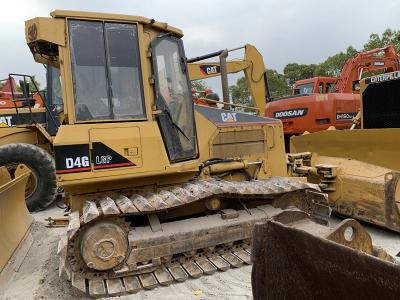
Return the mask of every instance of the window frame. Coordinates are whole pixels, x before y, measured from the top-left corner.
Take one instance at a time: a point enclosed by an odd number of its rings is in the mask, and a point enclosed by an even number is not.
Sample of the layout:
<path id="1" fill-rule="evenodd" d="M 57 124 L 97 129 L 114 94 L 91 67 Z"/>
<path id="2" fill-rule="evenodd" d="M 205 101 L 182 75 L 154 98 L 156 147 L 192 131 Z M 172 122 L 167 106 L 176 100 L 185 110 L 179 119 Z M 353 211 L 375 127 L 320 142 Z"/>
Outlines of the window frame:
<path id="1" fill-rule="evenodd" d="M 141 49 L 139 24 L 136 22 L 129 22 L 110 20 L 87 19 L 67 18 L 67 22 L 66 26 L 67 32 L 67 38 L 69 57 L 70 77 L 72 97 L 73 100 L 71 101 L 72 107 L 73 123 L 76 124 L 101 123 L 126 122 L 136 122 L 148 120 L 148 115 L 145 97 L 145 88 L 143 78 L 142 60 Z M 114 115 L 112 99 L 111 78 L 110 60 L 109 56 L 108 43 L 105 24 L 109 23 L 116 24 L 123 24 L 134 25 L 136 32 L 137 54 L 138 58 L 137 62 L 138 66 L 138 83 L 140 86 L 140 92 L 143 109 L 143 117 L 134 118 L 112 119 L 104 119 L 82 120 L 77 119 L 76 110 L 75 85 L 73 59 L 73 52 L 74 50 L 71 45 L 70 21 L 77 21 L 96 22 L 102 24 L 103 34 L 105 62 L 106 82 L 108 102 L 111 109 L 111 115 Z"/>
<path id="2" fill-rule="evenodd" d="M 160 128 L 161 135 L 163 140 L 168 157 L 171 163 L 175 163 L 197 159 L 199 156 L 198 140 L 195 116 L 194 103 L 190 89 L 191 85 L 188 72 L 185 53 L 182 40 L 178 38 L 174 37 L 170 35 L 166 35 L 158 37 L 151 42 L 152 56 L 152 67 L 154 82 L 155 102 L 157 109 L 166 110 L 171 114 L 172 113 L 168 105 L 166 100 L 161 92 L 160 84 L 158 80 L 158 75 L 155 73 L 158 72 L 158 67 L 155 48 L 164 40 L 169 40 L 177 45 L 180 56 L 180 58 L 186 61 L 181 63 L 180 67 L 182 67 L 182 63 L 184 63 L 184 70 L 181 71 L 185 75 L 187 83 L 188 91 L 190 98 L 190 104 L 192 108 L 192 119 L 193 131 L 194 143 L 193 141 L 194 149 L 193 148 L 194 155 L 182 158 L 172 158 L 170 151 L 173 150 L 168 147 L 168 141 L 171 137 L 166 135 L 163 129 L 164 128 Z M 163 114 L 157 114 L 159 126 L 162 127 L 160 118 Z"/>

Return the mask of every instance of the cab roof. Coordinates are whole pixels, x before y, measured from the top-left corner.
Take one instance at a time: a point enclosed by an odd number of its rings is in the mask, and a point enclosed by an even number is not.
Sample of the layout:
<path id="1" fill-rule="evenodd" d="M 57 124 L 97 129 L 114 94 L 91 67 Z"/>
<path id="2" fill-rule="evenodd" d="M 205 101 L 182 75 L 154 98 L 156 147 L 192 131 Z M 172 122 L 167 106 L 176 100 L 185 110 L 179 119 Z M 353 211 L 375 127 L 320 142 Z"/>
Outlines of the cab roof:
<path id="1" fill-rule="evenodd" d="M 170 32 L 176 36 L 181 38 L 183 35 L 183 31 L 175 27 L 168 25 L 168 23 L 160 22 L 147 18 L 141 16 L 137 16 L 121 14 L 106 13 L 96 12 L 76 11 L 64 10 L 55 10 L 49 14 L 54 18 L 77 18 L 82 19 L 105 20 L 135 22 L 143 24 L 152 26 L 159 29 Z"/>

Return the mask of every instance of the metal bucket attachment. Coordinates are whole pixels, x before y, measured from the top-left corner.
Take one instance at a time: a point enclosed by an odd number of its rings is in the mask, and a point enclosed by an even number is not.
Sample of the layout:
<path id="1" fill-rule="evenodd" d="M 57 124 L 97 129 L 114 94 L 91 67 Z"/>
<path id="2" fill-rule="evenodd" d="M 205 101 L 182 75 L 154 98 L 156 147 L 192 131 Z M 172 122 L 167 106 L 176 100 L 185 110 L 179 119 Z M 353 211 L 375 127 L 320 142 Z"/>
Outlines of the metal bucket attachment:
<path id="1" fill-rule="evenodd" d="M 381 249 L 373 247 L 369 236 L 356 221 L 350 219 L 344 221 L 335 229 L 329 233 L 320 235 L 314 228 L 311 233 L 297 228 L 294 223 L 290 227 L 274 221 L 254 225 L 252 258 L 253 262 L 252 277 L 252 286 L 254 299 L 386 299 L 399 299 L 400 291 L 399 279 L 400 275 L 400 265 L 389 261 L 395 261 Z M 344 239 L 352 245 L 345 246 L 336 242 Z M 369 251 L 373 255 L 349 247 L 360 247 Z M 353 232 L 347 232 L 347 228 L 353 228 Z M 378 256 L 385 259 L 378 258 L 372 255 Z M 360 237 L 363 241 L 357 241 Z"/>
<path id="2" fill-rule="evenodd" d="M 12 180 L 6 168 L 1 166 L 0 171 L 0 293 L 12 276 L 18 269 L 24 258 L 31 244 L 31 240 L 27 233 L 33 221 L 33 219 L 28 210 L 25 203 L 25 187 L 30 174 L 29 171 L 20 174 L 19 176 Z"/>

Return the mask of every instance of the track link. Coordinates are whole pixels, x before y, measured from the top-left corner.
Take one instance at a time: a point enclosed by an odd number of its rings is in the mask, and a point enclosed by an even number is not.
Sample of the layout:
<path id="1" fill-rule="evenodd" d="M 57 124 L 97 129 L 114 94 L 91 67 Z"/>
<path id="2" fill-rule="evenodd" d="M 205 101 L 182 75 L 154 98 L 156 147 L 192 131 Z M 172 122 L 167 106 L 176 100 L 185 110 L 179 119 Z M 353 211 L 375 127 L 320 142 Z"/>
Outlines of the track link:
<path id="1" fill-rule="evenodd" d="M 70 213 L 67 230 L 60 240 L 58 250 L 60 257 L 60 274 L 70 280 L 74 288 L 93 297 L 116 296 L 126 293 L 134 293 L 142 289 L 150 289 L 160 285 L 168 285 L 175 281 L 180 283 L 190 277 L 194 278 L 250 263 L 251 236 L 253 226 L 257 222 L 273 218 L 285 223 L 296 221 L 293 217 L 285 218 L 285 209 L 293 205 L 300 206 L 302 211 L 296 211 L 304 216 L 305 212 L 320 223 L 325 223 L 330 214 L 326 195 L 321 193 L 316 185 L 279 177 L 272 177 L 266 180 L 256 180 L 240 182 L 232 182 L 221 180 L 199 180 L 161 190 L 156 193 L 136 194 L 108 194 L 86 202 L 82 210 Z M 245 208 L 239 211 L 227 210 L 217 214 L 160 224 L 159 229 L 150 226 L 132 227 L 124 218 L 140 215 L 153 215 L 160 212 L 210 198 L 248 199 L 265 200 L 272 205 L 261 205 L 251 209 Z M 88 244 L 95 250 L 80 252 Z M 119 235 L 126 236 L 127 247 L 124 238 L 118 239 Z M 104 266 L 104 271 L 99 270 Z"/>

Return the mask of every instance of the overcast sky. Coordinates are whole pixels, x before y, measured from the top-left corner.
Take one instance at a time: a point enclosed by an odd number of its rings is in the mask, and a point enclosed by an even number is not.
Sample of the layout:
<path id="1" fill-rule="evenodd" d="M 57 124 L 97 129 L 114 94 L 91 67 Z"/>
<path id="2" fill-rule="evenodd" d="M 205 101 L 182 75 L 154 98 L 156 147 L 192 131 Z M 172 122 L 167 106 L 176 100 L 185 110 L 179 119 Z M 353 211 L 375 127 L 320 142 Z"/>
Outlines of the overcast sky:
<path id="1" fill-rule="evenodd" d="M 10 0 L 2 2 L 2 9 L 0 38 L 2 46 L 0 58 L 0 78 L 4 78 L 11 72 L 34 74 L 44 83 L 44 68 L 34 62 L 24 39 L 24 21 L 39 16 L 48 16 L 52 10 L 57 9 L 96 11 L 139 15 L 165 22 L 182 29 L 185 35 L 184 39 L 187 57 L 191 57 L 225 48 L 232 48 L 248 43 L 254 44 L 263 55 L 266 67 L 282 71 L 285 65 L 290 62 L 305 63 L 320 63 L 329 56 L 344 50 L 351 44 L 359 50 L 367 40 L 372 32 L 381 34 L 386 28 L 400 29 L 400 0 L 369 1 L 341 0 L 329 1 L 319 0 L 232 0 L 228 1 L 208 0 L 144 0 L 140 1 L 130 0 Z"/>

